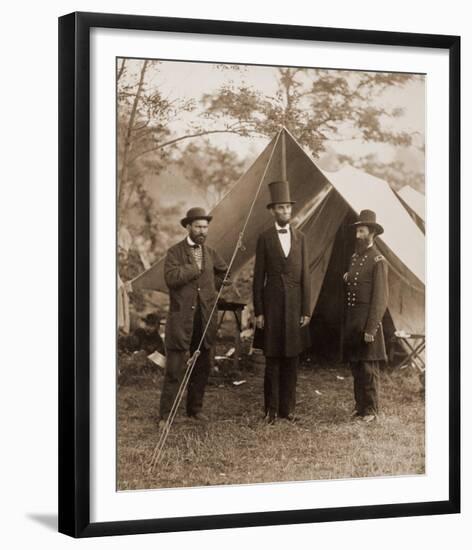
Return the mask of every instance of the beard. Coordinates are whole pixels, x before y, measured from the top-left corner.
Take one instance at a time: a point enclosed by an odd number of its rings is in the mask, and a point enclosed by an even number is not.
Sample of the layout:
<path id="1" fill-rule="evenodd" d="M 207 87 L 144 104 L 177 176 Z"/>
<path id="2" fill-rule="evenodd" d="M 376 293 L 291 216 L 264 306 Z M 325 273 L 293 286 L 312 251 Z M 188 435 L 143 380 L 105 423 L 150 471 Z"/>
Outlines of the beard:
<path id="1" fill-rule="evenodd" d="M 367 248 L 370 244 L 370 241 L 367 239 L 362 239 L 356 238 L 355 246 L 355 250 L 358 254 L 362 254 Z"/>
<path id="2" fill-rule="evenodd" d="M 194 235 L 191 233 L 190 232 L 190 237 L 194 243 L 201 245 L 205 242 L 206 238 L 206 235 L 202 235 L 200 234 Z"/>

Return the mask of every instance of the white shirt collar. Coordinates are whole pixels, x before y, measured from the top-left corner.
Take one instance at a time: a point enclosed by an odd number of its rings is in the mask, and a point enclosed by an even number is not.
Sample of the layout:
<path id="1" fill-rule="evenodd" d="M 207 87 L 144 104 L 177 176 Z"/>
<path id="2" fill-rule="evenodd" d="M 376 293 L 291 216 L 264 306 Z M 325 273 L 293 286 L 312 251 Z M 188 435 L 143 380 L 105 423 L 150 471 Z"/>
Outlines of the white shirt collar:
<path id="1" fill-rule="evenodd" d="M 187 242 L 190 246 L 194 247 L 197 243 L 194 242 L 190 237 L 191 236 L 187 236 Z"/>
<path id="2" fill-rule="evenodd" d="M 290 228 L 290 224 L 289 223 L 285 226 L 281 226 L 276 222 L 275 221 L 275 226 L 277 230 L 284 229 L 288 229 Z"/>

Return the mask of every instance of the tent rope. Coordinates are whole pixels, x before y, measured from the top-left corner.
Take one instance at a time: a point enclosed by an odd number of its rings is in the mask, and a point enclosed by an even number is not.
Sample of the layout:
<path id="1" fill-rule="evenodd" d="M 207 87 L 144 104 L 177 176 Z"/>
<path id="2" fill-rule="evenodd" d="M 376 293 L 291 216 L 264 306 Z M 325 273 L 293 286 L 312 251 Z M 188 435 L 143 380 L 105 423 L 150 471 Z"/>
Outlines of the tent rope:
<path id="1" fill-rule="evenodd" d="M 282 132 L 279 132 L 270 156 L 260 180 L 241 231 L 235 246 L 221 285 L 218 292 L 198 345 L 196 349 L 187 362 L 187 367 L 170 411 L 162 430 L 158 441 L 153 451 L 148 470 L 151 474 L 156 465 L 160 460 L 167 438 L 181 402 L 189 380 L 201 351 L 202 346 L 220 297 L 228 278 L 229 274 L 238 252 L 240 249 L 244 250 L 243 237 L 264 181 Z"/>

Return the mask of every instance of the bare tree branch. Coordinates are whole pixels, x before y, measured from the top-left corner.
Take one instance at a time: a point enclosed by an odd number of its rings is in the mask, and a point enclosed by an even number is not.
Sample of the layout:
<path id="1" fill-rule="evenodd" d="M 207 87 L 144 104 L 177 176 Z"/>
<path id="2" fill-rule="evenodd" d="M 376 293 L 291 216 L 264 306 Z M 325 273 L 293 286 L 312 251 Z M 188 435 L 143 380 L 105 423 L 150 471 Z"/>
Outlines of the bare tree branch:
<path id="1" fill-rule="evenodd" d="M 168 141 L 146 150 L 139 153 L 130 159 L 130 165 L 139 158 L 149 153 L 157 151 L 174 144 L 184 140 L 203 136 L 212 134 L 225 133 L 237 134 L 241 132 L 235 129 L 227 128 L 229 129 L 213 130 L 209 130 L 196 133 L 192 134 L 188 134 Z"/>
<path id="2" fill-rule="evenodd" d="M 118 83 L 123 74 L 125 68 L 126 60 L 127 59 L 123 58 L 117 75 L 117 83 Z"/>
<path id="3" fill-rule="evenodd" d="M 122 199 L 127 178 L 129 164 L 128 159 L 131 148 L 131 136 L 134 125 L 138 104 L 139 103 L 144 81 L 144 78 L 149 60 L 144 60 L 141 70 L 140 78 L 131 111 L 126 133 L 124 151 L 123 150 L 121 172 L 119 180 L 119 204 L 122 204 Z M 128 196 L 128 200 L 126 204 L 130 201 Z"/>

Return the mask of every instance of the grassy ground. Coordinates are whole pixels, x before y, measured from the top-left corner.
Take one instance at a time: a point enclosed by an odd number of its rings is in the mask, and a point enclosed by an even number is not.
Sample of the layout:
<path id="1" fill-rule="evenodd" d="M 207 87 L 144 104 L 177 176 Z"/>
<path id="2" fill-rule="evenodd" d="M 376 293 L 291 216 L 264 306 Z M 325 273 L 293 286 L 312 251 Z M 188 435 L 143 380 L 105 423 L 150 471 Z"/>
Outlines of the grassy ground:
<path id="1" fill-rule="evenodd" d="M 241 372 L 222 372 L 212 376 L 205 396 L 204 411 L 210 418 L 209 424 L 201 425 L 187 419 L 182 408 L 173 425 L 160 462 L 151 474 L 147 467 L 159 435 L 155 421 L 158 407 L 162 374 L 144 370 L 120 386 L 118 393 L 118 490 L 198 486 L 399 475 L 424 474 L 424 392 L 416 374 L 409 369 L 382 371 L 380 396 L 382 411 L 378 422 L 366 425 L 349 419 L 349 414 L 353 406 L 352 393 L 352 378 L 346 368 L 315 367 L 311 365 L 300 367 L 297 388 L 297 415 L 301 416 L 300 422 L 294 425 L 282 420 L 269 427 L 262 421 L 262 372 L 244 367 Z M 236 387 L 231 382 L 244 378 L 247 382 Z"/>

